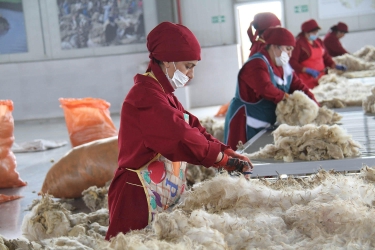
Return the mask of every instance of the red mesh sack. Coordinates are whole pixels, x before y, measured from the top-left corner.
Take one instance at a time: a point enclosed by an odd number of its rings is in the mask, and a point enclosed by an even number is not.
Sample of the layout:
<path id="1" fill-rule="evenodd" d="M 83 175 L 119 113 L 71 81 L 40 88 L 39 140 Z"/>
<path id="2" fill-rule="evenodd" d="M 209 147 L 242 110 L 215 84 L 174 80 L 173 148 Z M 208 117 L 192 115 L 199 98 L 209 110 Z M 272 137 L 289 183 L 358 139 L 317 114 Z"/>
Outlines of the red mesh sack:
<path id="1" fill-rule="evenodd" d="M 12 145 L 14 141 L 13 130 L 14 132 L 14 122 L 12 114 L 13 108 L 13 102 L 10 100 L 0 100 L 0 188 L 7 188 L 25 186 L 26 184 L 20 177 L 18 172 L 16 170 L 16 159 L 14 154 L 11 150 Z"/>
<path id="2" fill-rule="evenodd" d="M 84 190 L 92 186 L 103 187 L 108 181 L 113 179 L 114 173 L 118 166 L 117 157 L 118 159 L 118 141 L 117 136 L 114 137 L 102 139 L 78 146 L 72 149 L 50 168 L 46 176 L 41 190 L 38 194 L 43 194 L 47 193 L 57 198 L 76 198 L 81 197 Z"/>
<path id="3" fill-rule="evenodd" d="M 64 112 L 65 119 L 72 147 L 78 146 L 96 140 L 110 137 L 117 136 L 117 131 L 110 116 L 109 110 L 110 104 L 104 100 L 96 98 L 84 98 L 80 99 L 68 98 L 60 98 L 59 100 Z"/>

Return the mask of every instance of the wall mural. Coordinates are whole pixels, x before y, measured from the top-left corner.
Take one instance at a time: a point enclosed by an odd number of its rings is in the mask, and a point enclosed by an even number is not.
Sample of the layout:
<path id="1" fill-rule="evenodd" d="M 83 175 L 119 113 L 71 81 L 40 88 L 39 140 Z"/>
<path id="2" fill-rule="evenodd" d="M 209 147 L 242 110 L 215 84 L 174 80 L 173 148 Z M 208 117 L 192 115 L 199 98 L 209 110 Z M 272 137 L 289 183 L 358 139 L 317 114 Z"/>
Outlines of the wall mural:
<path id="1" fill-rule="evenodd" d="M 143 11 L 143 0 L 57 0 L 59 12 L 59 19 L 61 46 L 62 50 L 92 47 L 99 47 L 121 45 L 136 43 L 144 43 L 146 40 Z"/>
<path id="2" fill-rule="evenodd" d="M 28 52 L 27 39 L 25 27 L 25 22 L 23 10 L 22 0 L 0 0 L 0 54 L 23 53 Z"/>

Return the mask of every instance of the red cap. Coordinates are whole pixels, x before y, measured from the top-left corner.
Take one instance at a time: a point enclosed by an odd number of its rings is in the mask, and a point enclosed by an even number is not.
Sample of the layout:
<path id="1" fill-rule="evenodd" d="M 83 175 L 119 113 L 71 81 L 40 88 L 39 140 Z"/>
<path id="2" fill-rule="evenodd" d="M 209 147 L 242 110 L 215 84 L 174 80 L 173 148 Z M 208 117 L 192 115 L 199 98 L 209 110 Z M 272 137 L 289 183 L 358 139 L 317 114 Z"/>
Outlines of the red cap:
<path id="1" fill-rule="evenodd" d="M 266 29 L 263 35 L 266 44 L 272 44 L 282 46 L 282 45 L 287 46 L 295 46 L 295 39 L 292 33 L 288 30 L 284 28 L 280 27 L 271 27 L 267 29 Z"/>
<path id="2" fill-rule="evenodd" d="M 314 19 L 311 19 L 307 21 L 302 24 L 301 29 L 302 31 L 307 33 L 312 31 L 314 30 L 321 29 L 317 23 Z"/>
<path id="3" fill-rule="evenodd" d="M 197 39 L 193 33 L 186 27 L 182 25 L 176 24 L 169 22 L 163 22 L 158 25 L 148 34 L 147 39 L 147 47 L 150 53 L 149 56 L 152 60 L 154 58 L 160 61 L 172 62 L 185 61 L 196 60 L 200 60 L 201 47 Z"/>
<path id="4" fill-rule="evenodd" d="M 343 32 L 348 33 L 348 27 L 345 23 L 341 22 L 340 22 L 336 25 L 335 25 L 338 31 L 339 31 Z"/>
<path id="5" fill-rule="evenodd" d="M 276 15 L 270 12 L 261 12 L 263 13 L 259 13 L 254 16 L 254 20 L 250 23 L 250 26 L 247 32 L 251 42 L 254 43 L 258 34 L 264 32 L 264 30 L 270 27 L 276 26 L 280 26 L 281 24 L 280 20 L 278 19 Z M 252 33 L 252 26 L 256 29 L 255 34 Z"/>
<path id="6" fill-rule="evenodd" d="M 270 12 L 262 12 L 264 13 L 259 13 L 254 16 L 253 27 L 259 32 L 263 31 L 268 28 L 271 27 L 276 26 L 280 26 L 281 24 L 280 20 L 278 19 L 276 15 Z"/>

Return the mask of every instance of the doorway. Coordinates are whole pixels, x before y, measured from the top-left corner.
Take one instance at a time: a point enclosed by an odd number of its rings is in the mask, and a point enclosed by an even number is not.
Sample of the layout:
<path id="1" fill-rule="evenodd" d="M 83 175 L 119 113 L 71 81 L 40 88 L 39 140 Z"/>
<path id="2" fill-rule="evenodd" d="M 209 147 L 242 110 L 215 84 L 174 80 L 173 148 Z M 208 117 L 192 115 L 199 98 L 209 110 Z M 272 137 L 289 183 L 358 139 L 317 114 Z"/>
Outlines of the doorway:
<path id="1" fill-rule="evenodd" d="M 236 26 L 237 34 L 237 43 L 240 45 L 242 64 L 248 59 L 250 52 L 251 43 L 247 33 L 250 24 L 256 14 L 262 12 L 270 12 L 276 15 L 280 19 L 282 26 L 284 26 L 283 17 L 283 0 L 274 0 L 272 1 L 263 1 L 240 3 L 235 5 Z M 252 28 L 253 33 L 256 31 Z"/>

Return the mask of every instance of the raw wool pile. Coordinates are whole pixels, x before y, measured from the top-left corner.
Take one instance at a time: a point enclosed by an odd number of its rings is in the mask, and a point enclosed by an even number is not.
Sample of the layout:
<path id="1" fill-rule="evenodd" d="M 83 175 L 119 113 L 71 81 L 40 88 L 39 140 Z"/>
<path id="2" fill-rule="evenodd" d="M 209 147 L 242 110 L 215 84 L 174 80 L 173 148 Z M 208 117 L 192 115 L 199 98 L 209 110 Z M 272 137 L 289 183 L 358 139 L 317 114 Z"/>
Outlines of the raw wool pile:
<path id="1" fill-rule="evenodd" d="M 61 203 L 53 200 L 51 196 L 44 195 L 38 204 L 34 205 L 31 212 L 24 217 L 22 224 L 22 233 L 25 238 L 31 241 L 42 242 L 42 245 L 47 245 L 55 244 L 56 238 L 69 236 L 75 238 L 75 240 L 85 245 L 89 245 L 89 247 L 94 248 L 96 243 L 96 239 L 104 239 L 108 226 L 108 209 L 103 208 L 94 212 L 88 214 L 82 213 L 72 214 L 69 210 L 65 209 Z"/>
<path id="2" fill-rule="evenodd" d="M 35 242 L 30 242 L 26 239 L 22 238 L 18 239 L 12 239 L 8 240 L 4 238 L 0 235 L 0 250 L 20 250 L 39 249 L 43 249 L 41 245 Z"/>
<path id="3" fill-rule="evenodd" d="M 338 84 L 342 82 L 346 82 L 345 83 L 348 81 L 345 77 L 337 75 L 338 74 L 326 74 L 321 77 L 318 82 L 320 86 L 321 85 L 322 85 L 330 83 L 334 83 Z"/>
<path id="4" fill-rule="evenodd" d="M 375 63 L 374 61 L 370 62 L 364 60 L 353 55 L 349 54 L 345 54 L 340 56 L 334 57 L 332 58 L 335 63 L 338 64 L 344 65 L 347 67 L 347 71 L 353 71 L 370 70 L 374 70 L 375 68 Z"/>
<path id="5" fill-rule="evenodd" d="M 363 47 L 357 51 L 353 53 L 353 55 L 366 61 L 371 62 L 375 62 L 375 47 L 371 45 L 368 45 Z"/>
<path id="6" fill-rule="evenodd" d="M 104 187 L 100 188 L 99 187 L 95 186 L 90 187 L 82 192 L 83 200 L 86 206 L 93 212 L 98 210 L 104 208 L 108 209 L 108 191 L 110 183 L 111 182 L 107 182 L 107 183 Z"/>
<path id="7" fill-rule="evenodd" d="M 349 82 L 346 78 L 339 76 L 335 74 L 329 74 L 322 77 L 319 81 L 319 85 L 311 90 L 317 100 L 321 106 L 325 106 L 328 108 L 342 108 L 348 106 L 361 106 L 363 101 L 368 95 L 372 87 L 371 85 L 366 85 L 360 82 Z"/>
<path id="8" fill-rule="evenodd" d="M 336 248 L 349 249 L 373 249 L 375 245 L 374 233 L 375 213 L 374 205 L 375 201 L 375 169 L 366 167 L 361 170 L 360 175 L 345 176 L 337 173 L 320 170 L 317 174 L 307 177 L 280 179 L 275 182 L 255 179 L 248 181 L 243 177 L 235 177 L 223 174 L 194 186 L 192 190 L 185 193 L 178 207 L 168 213 L 159 213 L 152 224 L 143 230 L 133 231 L 125 235 L 120 234 L 108 243 L 98 234 L 88 235 L 86 227 L 77 225 L 65 236 L 38 241 L 12 240 L 8 241 L 0 236 L 0 249 L 16 249 L 4 246 L 24 245 L 26 249 L 143 249 L 231 249 L 332 249 Z"/>
<path id="9" fill-rule="evenodd" d="M 363 101 L 362 106 L 365 113 L 371 113 L 375 114 L 375 87 L 373 87 L 371 91 L 371 95 L 368 95 Z"/>
<path id="10" fill-rule="evenodd" d="M 342 117 L 337 113 L 324 107 L 320 107 L 303 92 L 301 91 L 296 91 L 288 97 L 277 104 L 276 110 L 277 122 L 283 124 L 302 126 L 308 124 L 314 124 L 319 125 L 328 124 L 332 124 L 336 123 L 340 121 Z"/>
<path id="11" fill-rule="evenodd" d="M 274 144 L 268 144 L 263 148 L 256 152 L 249 154 L 243 153 L 250 159 L 268 159 L 272 158 L 276 160 L 282 160 L 286 162 L 292 162 L 297 159 L 298 160 L 313 161 L 333 159 L 342 159 L 348 157 L 360 156 L 359 148 L 362 146 L 351 137 L 344 129 L 337 125 L 330 126 L 326 125 L 317 126 L 312 124 L 309 124 L 301 127 L 282 124 L 273 132 Z"/>
<path id="12" fill-rule="evenodd" d="M 82 192 L 83 200 L 86 206 L 93 212 L 98 210 L 104 208 L 108 209 L 108 190 L 111 182 L 107 182 L 105 187 L 99 188 L 97 186 L 93 186 L 87 189 Z M 188 162 L 186 171 L 187 187 L 189 188 L 195 184 L 202 181 L 213 178 L 217 173 L 216 169 L 212 167 L 208 168 L 201 166 L 190 164 Z"/>
<path id="13" fill-rule="evenodd" d="M 343 73 L 342 76 L 348 78 L 357 78 L 374 77 L 375 75 L 375 70 L 362 70 L 364 71 L 359 71 L 347 72 Z"/>
<path id="14" fill-rule="evenodd" d="M 207 133 L 211 134 L 212 135 L 217 139 L 222 142 L 224 141 L 224 129 L 225 119 L 207 117 L 205 118 L 200 120 L 201 125 L 206 129 Z"/>
<path id="15" fill-rule="evenodd" d="M 216 175 L 217 171 L 218 170 L 212 167 L 208 168 L 201 166 L 190 164 L 188 162 L 187 167 L 186 174 L 187 186 L 190 187 L 199 182 L 201 182 L 205 180 L 213 178 Z"/>

